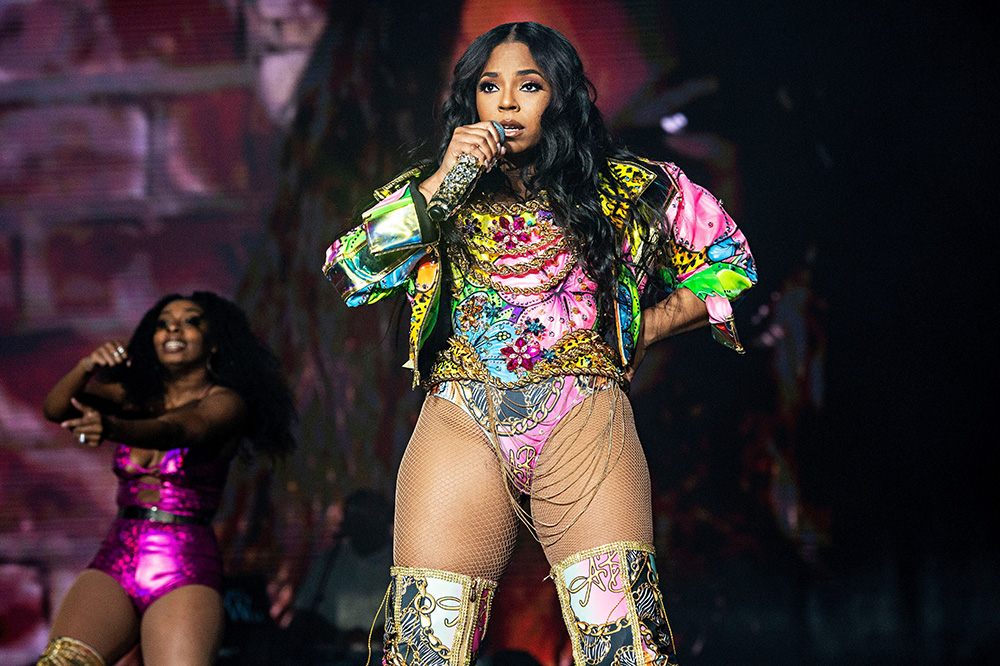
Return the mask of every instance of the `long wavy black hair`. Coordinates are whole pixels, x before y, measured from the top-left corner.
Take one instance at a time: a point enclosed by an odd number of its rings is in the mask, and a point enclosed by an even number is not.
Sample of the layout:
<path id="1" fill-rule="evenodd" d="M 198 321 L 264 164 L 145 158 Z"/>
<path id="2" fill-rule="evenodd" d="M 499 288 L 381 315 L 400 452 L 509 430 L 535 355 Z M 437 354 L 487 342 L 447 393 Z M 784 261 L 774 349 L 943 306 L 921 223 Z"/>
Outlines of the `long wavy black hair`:
<path id="1" fill-rule="evenodd" d="M 633 155 L 615 144 L 595 103 L 596 91 L 586 76 L 578 52 L 558 30 L 533 22 L 519 22 L 500 25 L 479 36 L 466 50 L 454 68 L 451 91 L 442 108 L 439 164 L 443 159 L 455 128 L 479 121 L 476 100 L 478 83 L 494 48 L 503 43 L 516 42 L 525 44 L 551 88 L 550 101 L 541 118 L 542 136 L 529 169 L 522 168 L 524 183 L 530 192 L 545 191 L 557 222 L 575 243 L 586 272 L 598 285 L 598 330 L 606 333 L 613 319 L 617 297 L 616 283 L 622 259 L 621 237 L 601 207 L 601 176 L 615 178 L 608 168 L 608 158 L 635 159 Z M 638 258 L 640 270 L 651 273 L 652 258 L 662 253 L 667 240 L 665 235 L 651 233 L 658 211 L 640 206 L 631 223 L 635 225 L 646 246 L 643 256 Z M 479 189 L 500 188 L 503 176 L 495 169 L 480 180 Z M 605 187 L 602 193 L 613 199 L 619 198 L 614 189 Z M 452 240 L 455 235 L 445 228 L 445 237 Z"/>
<path id="2" fill-rule="evenodd" d="M 253 333 L 243 310 L 230 301 L 211 292 L 198 291 L 188 296 L 173 294 L 162 297 L 142 318 L 126 347 L 130 363 L 111 368 L 105 375 L 108 380 L 122 383 L 126 404 L 139 410 L 154 413 L 162 411 L 168 372 L 158 358 L 153 341 L 159 317 L 169 303 L 180 300 L 191 301 L 203 310 L 207 325 L 206 346 L 213 351 L 209 359 L 210 379 L 214 384 L 232 389 L 242 397 L 247 405 L 247 421 L 244 428 L 244 450 L 263 453 L 273 459 L 293 451 L 295 442 L 291 429 L 295 416 L 293 399 L 276 357 Z"/>

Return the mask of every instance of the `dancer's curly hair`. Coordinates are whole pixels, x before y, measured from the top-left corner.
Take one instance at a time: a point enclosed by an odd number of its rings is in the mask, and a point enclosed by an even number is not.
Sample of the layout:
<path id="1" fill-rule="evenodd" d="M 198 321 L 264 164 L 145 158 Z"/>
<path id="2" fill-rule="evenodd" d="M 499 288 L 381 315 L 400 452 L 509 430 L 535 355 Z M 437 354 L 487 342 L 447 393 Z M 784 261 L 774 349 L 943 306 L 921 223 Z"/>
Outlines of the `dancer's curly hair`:
<path id="1" fill-rule="evenodd" d="M 582 63 L 573 45 L 558 31 L 534 22 L 519 22 L 500 25 L 479 36 L 468 48 L 455 66 L 450 94 L 442 108 L 441 137 L 439 160 L 443 160 L 454 130 L 458 127 L 479 121 L 476 100 L 477 85 L 495 46 L 513 41 L 525 44 L 551 88 L 550 101 L 541 118 L 542 135 L 532 167 L 523 178 L 530 192 L 546 191 L 557 221 L 576 243 L 586 271 L 598 286 L 599 330 L 606 332 L 615 311 L 617 275 L 622 258 L 621 236 L 617 234 L 611 220 L 603 213 L 599 194 L 601 175 L 613 180 L 613 175 L 607 168 L 609 158 L 636 159 L 614 143 L 595 104 L 596 92 L 584 73 Z M 662 214 L 640 205 L 641 214 L 631 220 L 648 248 L 639 259 L 639 267 L 649 275 L 653 257 L 662 254 L 668 238 L 651 231 L 658 220 L 649 219 Z M 496 169 L 481 180 L 479 187 L 486 189 L 502 187 L 502 174 Z M 604 194 L 617 199 L 617 193 L 605 187 Z M 454 233 L 445 228 L 446 238 L 455 239 Z"/>
<path id="2" fill-rule="evenodd" d="M 214 350 L 209 359 L 210 378 L 215 384 L 229 388 L 239 394 L 247 404 L 247 421 L 244 428 L 244 443 L 252 450 L 274 458 L 292 452 L 295 442 L 291 429 L 295 416 L 293 399 L 276 356 L 253 335 L 244 311 L 233 303 L 211 292 L 198 291 L 188 296 L 172 294 L 163 297 L 143 316 L 126 347 L 130 363 L 109 369 L 105 378 L 121 383 L 125 391 L 126 404 L 138 409 L 155 412 L 162 408 L 168 372 L 158 358 L 152 339 L 161 313 L 169 303 L 179 300 L 191 301 L 202 309 L 207 323 L 206 346 Z"/>

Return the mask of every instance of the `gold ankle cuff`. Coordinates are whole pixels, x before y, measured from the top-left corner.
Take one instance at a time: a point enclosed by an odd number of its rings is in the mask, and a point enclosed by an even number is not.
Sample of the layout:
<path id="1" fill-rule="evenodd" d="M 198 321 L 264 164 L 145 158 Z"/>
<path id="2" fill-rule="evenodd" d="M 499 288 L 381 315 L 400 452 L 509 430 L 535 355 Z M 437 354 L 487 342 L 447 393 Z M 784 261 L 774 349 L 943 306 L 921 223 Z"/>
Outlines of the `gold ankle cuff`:
<path id="1" fill-rule="evenodd" d="M 56 637 L 51 639 L 36 666 L 106 666 L 104 659 L 96 650 L 79 640 L 67 637 Z"/>

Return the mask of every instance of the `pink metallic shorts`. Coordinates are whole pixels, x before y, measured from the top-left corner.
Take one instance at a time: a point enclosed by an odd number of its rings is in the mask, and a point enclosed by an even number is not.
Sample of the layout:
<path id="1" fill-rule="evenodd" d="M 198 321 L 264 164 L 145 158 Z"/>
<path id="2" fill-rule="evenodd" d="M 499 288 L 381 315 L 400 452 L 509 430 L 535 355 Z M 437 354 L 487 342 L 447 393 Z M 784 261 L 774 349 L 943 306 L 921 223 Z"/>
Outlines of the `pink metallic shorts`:
<path id="1" fill-rule="evenodd" d="M 113 524 L 100 549 L 88 568 L 99 570 L 113 577 L 123 588 L 141 615 L 154 602 L 171 591 L 186 585 L 200 584 L 221 592 L 222 576 L 221 558 L 214 532 L 209 525 L 172 524 L 149 520 L 118 518 Z"/>

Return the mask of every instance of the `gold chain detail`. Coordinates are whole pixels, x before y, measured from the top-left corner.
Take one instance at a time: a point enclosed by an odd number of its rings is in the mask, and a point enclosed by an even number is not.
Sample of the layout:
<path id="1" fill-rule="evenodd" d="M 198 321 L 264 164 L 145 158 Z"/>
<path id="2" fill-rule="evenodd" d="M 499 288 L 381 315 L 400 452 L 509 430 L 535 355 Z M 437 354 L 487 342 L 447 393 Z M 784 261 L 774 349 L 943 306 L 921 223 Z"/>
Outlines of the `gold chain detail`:
<path id="1" fill-rule="evenodd" d="M 491 272 L 495 272 L 496 267 L 492 265 L 487 269 L 474 262 L 470 264 L 459 256 L 456 261 L 460 268 L 467 276 L 471 277 L 471 273 L 475 273 L 481 278 L 483 286 L 489 286 L 499 292 L 516 295 L 535 295 L 549 291 L 561 283 L 577 265 L 577 257 L 572 253 L 565 266 L 555 274 L 537 285 L 529 287 L 520 287 L 508 286 L 493 279 Z M 518 268 L 530 269 L 534 268 L 535 260 L 518 266 Z M 539 258 L 538 261 L 542 264 L 546 263 Z"/>
<path id="2" fill-rule="evenodd" d="M 505 382 L 491 375 L 486 365 L 464 337 L 454 336 L 448 340 L 449 346 L 440 353 L 425 384 L 425 389 L 446 380 L 471 379 L 501 389 L 516 389 L 551 378 L 575 375 L 604 377 L 613 380 L 621 386 L 625 386 L 624 371 L 615 364 L 617 354 L 594 329 L 578 329 L 563 336 L 549 349 L 556 358 L 552 361 L 541 358 L 536 361 L 533 369 L 522 378 L 511 382 Z"/>
<path id="3" fill-rule="evenodd" d="M 474 201 L 468 203 L 467 207 L 473 211 L 485 215 L 497 214 L 504 215 L 514 215 L 526 212 L 537 212 L 541 210 L 548 210 L 550 207 L 546 192 L 543 190 L 533 197 L 525 201 L 507 202 L 498 202 L 492 193 L 485 193 Z"/>
<path id="4" fill-rule="evenodd" d="M 508 286 L 495 281 L 489 274 L 477 269 L 477 272 L 488 281 L 490 285 L 498 291 L 516 295 L 532 295 L 546 292 L 562 283 L 569 274 L 576 266 L 577 262 L 575 256 L 567 261 L 566 265 L 550 278 L 532 287 L 520 287 Z"/>
<path id="5" fill-rule="evenodd" d="M 485 242 L 473 236 L 464 238 L 471 251 L 493 256 L 521 256 L 535 253 L 540 249 L 553 244 L 559 244 L 566 245 L 565 235 L 554 229 L 549 225 L 535 224 L 525 230 L 530 233 L 536 233 L 540 238 L 535 242 L 528 242 L 516 241 L 513 248 L 518 254 L 511 254 L 506 247 L 502 247 L 500 243 L 489 238 Z"/>
<path id="6" fill-rule="evenodd" d="M 465 207 L 459 227 L 464 222 L 476 230 L 463 238 L 467 246 L 467 252 L 457 254 L 456 263 L 466 273 L 475 273 L 482 278 L 484 286 L 490 286 L 500 292 L 518 295 L 533 295 L 544 292 L 561 283 L 577 264 L 578 257 L 573 253 L 564 267 L 539 285 L 530 287 L 512 287 L 497 281 L 495 277 L 514 277 L 541 269 L 564 252 L 573 252 L 564 233 L 551 219 L 539 219 L 537 214 L 545 209 L 548 203 L 543 192 L 539 197 L 523 202 L 509 203 L 498 203 L 488 194 Z M 499 227 L 497 216 L 506 215 L 515 216 L 523 213 L 535 213 L 533 221 L 519 232 Z M 519 233 L 538 236 L 535 242 L 512 242 L 514 253 L 505 252 L 504 242 L 492 240 L 495 233 L 505 233 L 509 237 Z M 529 260 L 512 265 L 497 264 L 496 259 L 507 257 L 531 256 Z"/>
<path id="7" fill-rule="evenodd" d="M 492 238 L 493 233 L 506 233 L 511 230 L 504 230 L 497 220 L 500 213 L 475 213 L 466 211 L 463 215 L 460 222 L 472 223 L 477 228 L 481 226 L 482 220 L 478 219 L 477 215 L 485 217 L 486 227 L 482 234 L 484 238 L 474 234 L 466 236 L 464 240 L 470 245 L 482 249 L 485 253 L 500 255 L 505 253 L 495 251 L 500 243 Z M 523 253 L 542 247 L 558 240 L 564 240 L 565 236 L 560 228 L 550 220 L 540 220 L 536 215 L 532 224 L 525 227 L 522 232 L 538 235 L 539 239 L 535 242 L 515 242 L 515 248 Z"/>
<path id="8" fill-rule="evenodd" d="M 472 263 L 477 270 L 493 275 L 504 277 L 522 275 L 527 272 L 539 269 L 556 258 L 562 253 L 569 250 L 569 246 L 561 239 L 557 242 L 539 253 L 534 253 L 531 260 L 510 265 L 496 264 L 483 260 L 473 254 Z"/>

